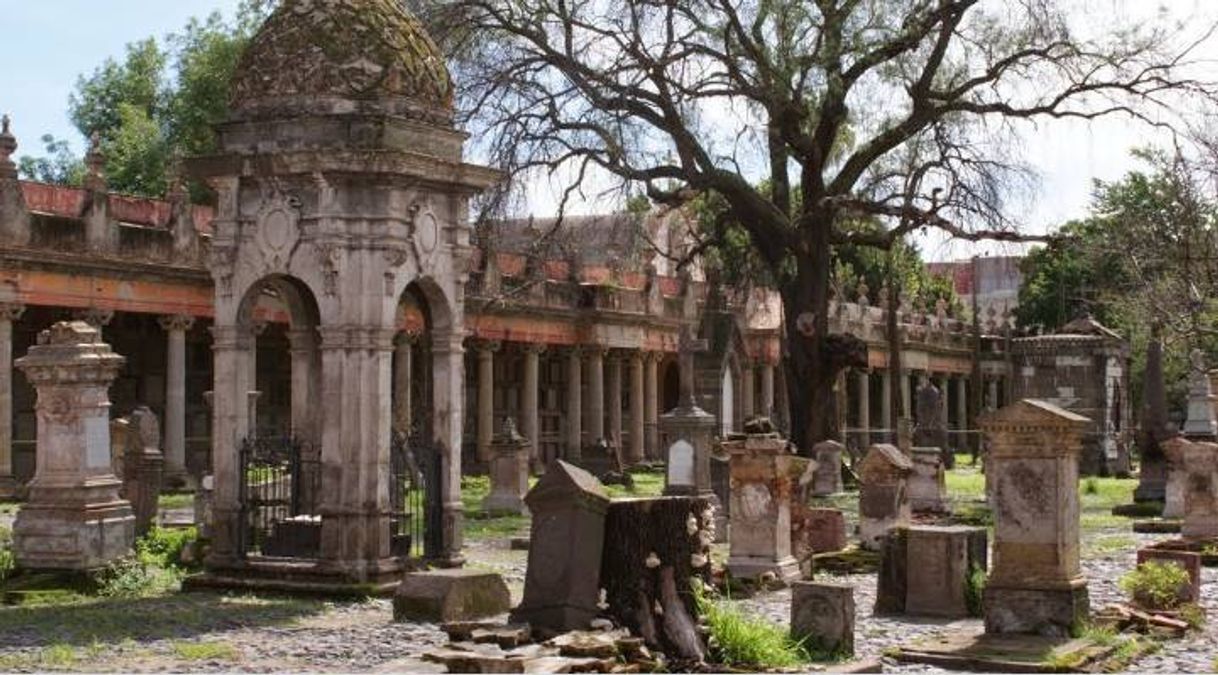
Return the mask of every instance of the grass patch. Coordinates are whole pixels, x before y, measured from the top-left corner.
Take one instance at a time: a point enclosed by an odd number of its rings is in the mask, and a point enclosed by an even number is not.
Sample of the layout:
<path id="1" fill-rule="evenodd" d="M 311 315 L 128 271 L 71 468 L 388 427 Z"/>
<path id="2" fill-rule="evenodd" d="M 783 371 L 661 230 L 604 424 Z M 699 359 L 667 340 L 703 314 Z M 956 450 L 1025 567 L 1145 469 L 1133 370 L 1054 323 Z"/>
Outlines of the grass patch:
<path id="1" fill-rule="evenodd" d="M 985 501 L 985 476 L 977 470 L 970 467 L 962 467 L 959 463 L 956 469 L 946 472 L 945 477 L 946 488 L 949 496 L 955 501 Z"/>
<path id="2" fill-rule="evenodd" d="M 61 670 L 73 668 L 78 662 L 79 657 L 76 649 L 69 645 L 60 643 L 56 643 L 44 648 L 29 652 L 23 652 L 0 655 L 0 670 L 4 671 L 27 670 Z"/>
<path id="3" fill-rule="evenodd" d="M 194 495 L 190 493 L 173 493 L 171 494 L 161 494 L 158 499 L 158 508 L 162 510 L 171 509 L 178 509 L 193 508 L 194 504 Z"/>
<path id="4" fill-rule="evenodd" d="M 1105 554 L 1125 551 L 1136 547 L 1137 541 L 1132 536 L 1124 535 L 1113 535 L 1109 536 L 1100 536 L 1086 542 L 1086 547 L 1089 552 L 1093 554 Z"/>
<path id="5" fill-rule="evenodd" d="M 0 502 L 0 515 L 15 516 L 20 508 L 20 502 Z"/>
<path id="6" fill-rule="evenodd" d="M 747 614 L 726 600 L 711 597 L 702 589 L 695 585 L 695 597 L 701 614 L 710 632 L 711 652 L 715 662 L 730 667 L 773 668 L 794 668 L 816 661 L 836 660 L 835 655 L 819 652 L 815 647 L 793 639 L 786 628 L 763 619 Z"/>
<path id="7" fill-rule="evenodd" d="M 12 549 L 12 535 L 10 530 L 6 527 L 0 526 L 0 586 L 15 571 L 16 567 L 15 555 Z"/>
<path id="8" fill-rule="evenodd" d="M 661 496 L 665 485 L 665 473 L 657 471 L 640 471 L 628 472 L 633 481 L 633 486 L 629 488 L 622 485 L 606 485 L 605 489 L 611 498 L 636 498 Z"/>
<path id="9" fill-rule="evenodd" d="M 183 660 L 190 661 L 234 661 L 240 659 L 240 651 L 230 643 L 222 641 L 189 642 L 175 641 L 172 645 L 174 655 Z"/>

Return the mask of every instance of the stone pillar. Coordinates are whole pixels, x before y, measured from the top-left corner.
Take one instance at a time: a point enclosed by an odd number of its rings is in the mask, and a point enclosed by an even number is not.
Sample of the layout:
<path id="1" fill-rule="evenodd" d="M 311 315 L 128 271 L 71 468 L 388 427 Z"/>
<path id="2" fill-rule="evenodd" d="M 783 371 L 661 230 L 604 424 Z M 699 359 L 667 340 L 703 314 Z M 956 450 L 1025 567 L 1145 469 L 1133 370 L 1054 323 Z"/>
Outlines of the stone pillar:
<path id="1" fill-rule="evenodd" d="M 16 480 L 13 473 L 13 454 L 12 450 L 13 434 L 12 386 L 13 346 L 13 322 L 19 319 L 24 310 L 24 306 L 13 304 L 0 304 L 0 499 L 13 498 L 16 490 Z"/>
<path id="2" fill-rule="evenodd" d="M 622 363 L 621 354 L 611 352 L 608 356 L 608 429 L 605 437 L 611 442 L 620 456 L 622 449 Z"/>
<path id="3" fill-rule="evenodd" d="M 747 360 L 742 362 L 740 370 L 741 374 L 741 402 L 743 418 L 746 421 L 755 416 L 755 387 L 754 366 L 752 362 Z"/>
<path id="4" fill-rule="evenodd" d="M 539 460 L 540 447 L 539 388 L 540 355 L 545 349 L 545 344 L 528 343 L 523 346 L 524 363 L 523 384 L 519 414 L 521 422 L 521 431 L 523 436 L 530 441 L 530 461 L 536 465 Z"/>
<path id="5" fill-rule="evenodd" d="M 527 513 L 523 499 L 529 488 L 529 472 L 530 440 L 518 433 L 513 420 L 509 417 L 504 423 L 501 433 L 495 437 L 492 443 L 492 457 L 490 471 L 491 492 L 482 500 L 482 510 L 491 513 L 500 513 L 523 514 Z"/>
<path id="6" fill-rule="evenodd" d="M 246 399 L 248 410 L 249 428 L 251 435 L 257 435 L 258 429 L 257 404 L 261 394 L 258 383 L 258 337 L 264 333 L 267 327 L 267 322 L 255 320 L 251 323 L 248 346 L 245 355 L 248 372 L 248 389 Z"/>
<path id="7" fill-rule="evenodd" d="M 476 437 L 476 456 L 480 462 L 489 462 L 491 458 L 491 444 L 494 433 L 494 354 L 499 348 L 498 342 L 480 342 L 476 345 L 478 364 Z"/>
<path id="8" fill-rule="evenodd" d="M 168 333 L 164 438 L 164 475 L 168 478 L 180 477 L 186 474 L 185 422 L 186 412 L 186 333 L 194 325 L 194 318 L 187 315 L 161 316 L 160 325 Z"/>
<path id="9" fill-rule="evenodd" d="M 567 429 L 567 453 L 566 460 L 573 463 L 577 463 L 582 460 L 582 370 L 581 351 L 579 347 L 571 347 L 568 353 L 567 381 L 568 387 L 568 408 L 566 417 Z"/>
<path id="10" fill-rule="evenodd" d="M 394 430 L 402 434 L 411 435 L 413 420 L 413 391 L 412 386 L 414 363 L 414 346 L 417 340 L 416 336 L 404 331 L 396 336 L 395 341 L 394 364 L 394 408 L 393 412 Z"/>
<path id="11" fill-rule="evenodd" d="M 774 414 L 774 396 L 775 392 L 774 385 L 774 364 L 768 361 L 764 361 L 761 366 L 761 409 L 760 414 L 764 416 L 769 417 Z"/>
<path id="12" fill-rule="evenodd" d="M 957 429 L 962 431 L 969 429 L 968 410 L 967 379 L 965 376 L 958 376 L 955 381 L 956 387 L 956 401 Z M 963 441 L 964 437 L 960 436 L 962 441 L 958 447 L 967 447 Z"/>
<path id="13" fill-rule="evenodd" d="M 985 407 L 988 410 L 996 410 L 998 405 L 998 379 L 992 377 L 987 379 L 987 388 L 986 399 L 987 399 Z"/>
<path id="14" fill-rule="evenodd" d="M 792 554 L 791 539 L 791 455 L 787 450 L 787 441 L 778 434 L 748 434 L 742 438 L 723 442 L 722 447 L 731 457 L 730 554 L 727 564 L 728 571 L 735 578 L 756 579 L 767 573 L 772 575 L 779 581 L 786 582 L 799 578 L 799 566 Z"/>
<path id="15" fill-rule="evenodd" d="M 645 378 L 644 355 L 637 351 L 632 353 L 630 357 L 631 367 L 630 390 L 630 435 L 629 450 L 625 455 L 627 465 L 634 465 L 643 461 L 645 457 L 645 423 L 644 419 L 645 411 L 645 401 L 644 382 Z"/>
<path id="16" fill-rule="evenodd" d="M 130 552 L 135 536 L 135 518 L 129 502 L 119 498 L 120 481 L 112 472 L 108 389 L 125 360 L 101 340 L 100 331 L 84 322 L 59 322 L 39 335 L 38 344 L 15 364 L 37 390 L 37 471 L 29 486 L 29 498 L 19 511 L 13 529 L 14 551 L 19 568 L 83 570 L 101 568 Z"/>
<path id="17" fill-rule="evenodd" d="M 645 438 L 645 454 L 648 459 L 658 459 L 661 455 L 658 435 L 659 413 L 658 388 L 658 364 L 663 355 L 655 352 L 647 353 L 644 360 L 644 398 Z"/>
<path id="18" fill-rule="evenodd" d="M 870 373 L 864 369 L 857 374 L 858 392 L 858 426 L 860 433 L 860 445 L 867 448 L 870 444 L 870 429 L 871 425 L 870 412 Z"/>
<path id="19" fill-rule="evenodd" d="M 438 551 L 427 551 L 427 556 L 445 567 L 456 567 L 463 564 L 463 531 L 464 507 L 461 496 L 463 422 L 465 413 L 465 359 L 462 335 L 463 329 L 458 324 L 447 332 L 433 331 L 430 337 L 430 350 L 432 377 L 431 400 L 426 403 L 432 406 L 434 413 L 434 436 L 442 452 L 441 478 L 442 525 Z"/>
<path id="20" fill-rule="evenodd" d="M 1084 434 L 1092 421 L 1042 400 L 1024 399 L 987 416 L 980 422 L 991 446 L 987 475 L 994 482 L 994 527 L 993 566 L 985 591 L 985 624 L 987 633 L 1035 633 L 1065 636 L 1078 629 L 1089 616 L 1088 585 L 1080 567 L 1078 466 Z"/>
<path id="21" fill-rule="evenodd" d="M 881 418 L 880 423 L 881 427 L 887 430 L 893 429 L 892 400 L 889 394 L 891 383 L 891 374 L 886 367 L 881 373 L 881 392 L 882 390 L 880 413 Z"/>
<path id="22" fill-rule="evenodd" d="M 605 407 L 604 402 L 604 360 L 605 352 L 602 348 L 593 346 L 588 351 L 587 367 L 588 371 L 588 382 L 587 421 L 588 443 L 594 444 L 605 436 L 604 420 Z"/>
<path id="23" fill-rule="evenodd" d="M 900 382 L 900 389 L 902 404 L 904 415 L 912 419 L 914 416 L 914 411 L 911 404 L 911 381 L 909 371 L 902 371 Z"/>
<path id="24" fill-rule="evenodd" d="M 211 328 L 213 349 L 213 390 L 208 398 L 212 411 L 212 471 L 214 488 L 212 506 L 212 535 L 205 564 L 212 569 L 229 567 L 238 564 L 241 556 L 240 539 L 243 526 L 239 498 L 241 480 L 238 457 L 242 441 L 249 435 L 251 427 L 250 406 L 247 402 L 250 388 L 247 351 L 252 348 L 250 333 L 235 325 L 216 325 Z"/>

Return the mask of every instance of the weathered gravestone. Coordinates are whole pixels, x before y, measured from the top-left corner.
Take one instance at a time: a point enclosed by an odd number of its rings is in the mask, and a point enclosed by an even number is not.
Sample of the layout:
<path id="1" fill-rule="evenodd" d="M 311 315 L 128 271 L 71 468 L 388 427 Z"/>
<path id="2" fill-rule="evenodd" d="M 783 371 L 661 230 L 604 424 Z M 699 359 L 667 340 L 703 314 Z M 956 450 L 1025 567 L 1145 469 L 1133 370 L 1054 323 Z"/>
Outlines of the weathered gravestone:
<path id="1" fill-rule="evenodd" d="M 1090 420 L 1042 400 L 1024 399 L 981 418 L 981 425 L 991 444 L 991 462 L 988 468 L 994 480 L 994 562 L 984 597 L 986 633 L 1034 633 L 1063 636 L 1075 633 L 1089 617 L 1087 581 L 1081 570 L 1079 544 L 1079 457 Z"/>
<path id="2" fill-rule="evenodd" d="M 788 581 L 799 577 L 798 563 L 792 555 L 791 540 L 792 460 L 787 441 L 778 433 L 755 433 L 733 436 L 721 446 L 731 457 L 731 508 L 730 553 L 726 568 L 734 578 L 755 579 L 771 574 L 777 581 Z"/>
<path id="3" fill-rule="evenodd" d="M 692 583 L 707 584 L 711 581 L 710 548 L 715 538 L 715 518 L 712 500 L 707 497 L 686 496 L 615 500 L 610 503 L 605 521 L 605 540 L 599 578 L 605 593 L 606 614 L 616 624 L 628 628 L 632 634 L 642 638 L 648 646 L 682 662 L 701 662 L 706 655 L 706 647 L 698 631 L 698 610 L 692 589 Z"/>
<path id="4" fill-rule="evenodd" d="M 1191 440 L 1212 441 L 1218 439 L 1218 420 L 1215 415 L 1214 399 L 1202 352 L 1194 348 L 1190 354 L 1189 392 L 1188 399 L 1188 414 L 1183 429 L 1183 434 Z"/>
<path id="5" fill-rule="evenodd" d="M 1200 540 L 1218 538 L 1218 444 L 1197 442 L 1183 449 L 1182 458 L 1185 476 L 1183 483 L 1184 493 L 1183 499 L 1184 509 L 1181 535 L 1186 539 Z"/>
<path id="6" fill-rule="evenodd" d="M 846 584 L 801 581 L 792 583 L 792 590 L 790 633 L 793 639 L 803 642 L 806 647 L 839 656 L 851 656 L 854 652 L 855 610 L 854 587 Z"/>
<path id="7" fill-rule="evenodd" d="M 911 511 L 919 513 L 943 513 L 948 511 L 946 496 L 945 472 L 942 460 L 942 452 L 940 448 L 932 447 L 914 447 L 912 451 L 912 462 L 913 468 L 908 480 L 908 492 Z"/>
<path id="8" fill-rule="evenodd" d="M 491 492 L 482 500 L 482 511 L 494 513 L 527 513 L 523 499 L 528 490 L 530 441 L 517 432 L 514 420 L 508 418 L 504 423 L 501 433 L 492 439 L 490 468 Z"/>
<path id="9" fill-rule="evenodd" d="M 908 526 L 911 512 L 908 496 L 907 481 L 913 469 L 912 461 L 893 445 L 885 444 L 873 444 L 859 465 L 860 488 L 859 525 L 860 546 L 868 550 L 880 550 L 882 539 L 890 528 Z"/>
<path id="10" fill-rule="evenodd" d="M 510 593 L 504 581 L 498 574 L 471 569 L 442 569 L 407 574 L 395 592 L 393 603 L 394 621 L 419 621 L 440 622 L 463 621 L 492 617 L 507 612 L 510 607 Z"/>
<path id="11" fill-rule="evenodd" d="M 19 509 L 13 529 L 14 551 L 18 566 L 29 569 L 56 569 L 83 570 L 103 567 L 130 552 L 135 538 L 135 518 L 129 503 L 119 497 L 120 480 L 112 473 L 108 389 L 125 360 L 102 341 L 99 330 L 82 321 L 59 322 L 39 334 L 37 345 L 14 364 L 37 390 L 37 469 L 29 485 L 28 501 Z"/>
<path id="12" fill-rule="evenodd" d="M 1162 358 L 1162 341 L 1159 335 L 1160 328 L 1156 323 L 1152 328 L 1152 338 L 1147 347 L 1144 381 L 1143 406 L 1138 441 L 1141 458 L 1139 470 L 1139 482 L 1134 494 L 1135 501 L 1158 501 L 1165 500 L 1168 477 L 1168 466 L 1162 445 L 1170 436 L 1168 428 L 1168 416 Z"/>
<path id="13" fill-rule="evenodd" d="M 837 441 L 827 440 L 816 444 L 813 449 L 813 456 L 817 464 L 811 494 L 817 497 L 824 497 L 839 493 L 844 491 L 842 476 L 842 455 L 845 447 Z"/>
<path id="14" fill-rule="evenodd" d="M 944 394 L 927 378 L 923 377 L 916 395 L 916 424 L 912 441 L 914 446 L 939 448 L 944 453 L 944 464 L 951 468 L 953 456 L 948 445 L 947 425 L 944 417 L 945 405 L 943 399 Z"/>
<path id="15" fill-rule="evenodd" d="M 975 570 L 986 571 L 988 556 L 988 539 L 986 528 L 955 526 L 913 526 L 893 529 L 885 536 L 880 562 L 875 609 L 875 614 L 907 614 L 958 618 L 977 614 L 981 597 L 972 596 L 980 587 L 970 585 Z"/>
<path id="16" fill-rule="evenodd" d="M 155 414 L 147 406 L 139 406 L 126 418 L 117 419 L 111 422 L 111 436 L 112 454 L 117 454 L 122 458 L 114 463 L 116 473 L 123 482 L 119 495 L 130 502 L 136 519 L 136 536 L 142 536 L 150 530 L 156 519 L 164 469 L 164 456 L 160 448 L 161 437 L 159 423 Z"/>
<path id="17" fill-rule="evenodd" d="M 726 543 L 728 540 L 730 524 L 730 456 L 725 454 L 713 454 L 710 461 L 711 469 L 711 479 L 712 489 L 717 499 L 718 507 L 715 511 L 716 535 L 715 543 Z"/>
<path id="18" fill-rule="evenodd" d="M 694 446 L 684 439 L 678 439 L 669 446 L 666 473 L 665 495 L 689 495 L 695 492 L 695 482 L 694 459 L 695 451 Z"/>
<path id="19" fill-rule="evenodd" d="M 1185 485 L 1188 473 L 1185 468 L 1184 461 L 1184 455 L 1187 448 L 1194 444 L 1181 436 L 1176 436 L 1158 444 L 1161 450 L 1163 468 L 1166 475 L 1163 493 L 1164 497 L 1164 508 L 1161 515 L 1167 519 L 1176 519 L 1183 518 L 1185 510 L 1184 504 L 1186 489 Z"/>
<path id="20" fill-rule="evenodd" d="M 793 555 L 801 563 L 801 572 L 804 578 L 809 578 L 812 572 L 811 558 L 814 554 L 839 551 L 846 547 L 847 539 L 845 516 L 841 510 L 829 508 L 793 508 L 792 519 L 792 545 Z"/>
<path id="21" fill-rule="evenodd" d="M 605 527 L 605 515 L 610 500 L 599 481 L 586 471 L 557 459 L 526 496 L 525 501 L 532 515 L 530 544 L 523 601 L 512 613 L 512 621 L 528 623 L 535 628 L 555 632 L 586 629 L 598 612 L 599 582 Z"/>

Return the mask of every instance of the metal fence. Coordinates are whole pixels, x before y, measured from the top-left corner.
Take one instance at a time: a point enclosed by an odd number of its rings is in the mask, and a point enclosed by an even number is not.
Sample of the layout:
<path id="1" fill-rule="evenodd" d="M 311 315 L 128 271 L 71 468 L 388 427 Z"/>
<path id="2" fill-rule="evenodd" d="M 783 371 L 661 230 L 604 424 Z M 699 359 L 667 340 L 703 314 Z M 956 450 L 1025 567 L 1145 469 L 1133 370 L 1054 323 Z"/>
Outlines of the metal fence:
<path id="1" fill-rule="evenodd" d="M 242 527 L 239 532 L 239 550 L 242 555 L 269 554 L 268 545 L 275 536 L 283 534 L 276 531 L 282 524 L 295 521 L 307 523 L 304 529 L 310 529 L 314 519 L 311 515 L 318 490 L 318 475 L 316 461 L 305 458 L 306 443 L 291 436 L 255 436 L 243 439 L 239 451 L 240 472 L 239 497 Z M 275 552 L 280 555 L 284 552 L 301 553 L 301 546 L 291 546 Z"/>
<path id="2" fill-rule="evenodd" d="M 439 446 L 419 432 L 409 435 L 395 432 L 392 437 L 390 463 L 391 548 L 393 555 L 405 558 L 429 558 L 438 556 L 441 546 L 442 509 L 440 494 L 440 481 L 441 455 Z"/>

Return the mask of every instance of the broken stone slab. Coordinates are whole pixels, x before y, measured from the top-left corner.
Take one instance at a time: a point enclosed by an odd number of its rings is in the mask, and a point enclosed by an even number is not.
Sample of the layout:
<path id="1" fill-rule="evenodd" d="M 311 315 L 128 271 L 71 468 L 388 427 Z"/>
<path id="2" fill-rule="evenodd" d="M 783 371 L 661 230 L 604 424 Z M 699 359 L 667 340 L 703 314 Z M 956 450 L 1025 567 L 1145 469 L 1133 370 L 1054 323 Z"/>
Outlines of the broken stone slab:
<path id="1" fill-rule="evenodd" d="M 470 632 L 469 639 L 478 644 L 495 644 L 504 649 L 514 648 L 531 641 L 531 633 L 529 625 L 509 624 L 510 625 L 487 628 L 477 628 Z"/>
<path id="2" fill-rule="evenodd" d="M 471 640 L 474 630 L 489 630 L 502 627 L 502 623 L 487 621 L 451 621 L 441 624 L 440 629 L 446 633 L 452 642 L 461 642 Z"/>
<path id="3" fill-rule="evenodd" d="M 427 653 L 423 656 L 423 660 L 443 664 L 451 673 L 518 673 L 531 672 L 526 665 L 529 661 L 556 654 L 555 650 L 545 648 L 539 645 L 531 645 L 507 651 L 492 645 L 477 645 L 466 643 L 457 643 L 446 648 Z"/>
<path id="4" fill-rule="evenodd" d="M 499 574 L 465 569 L 443 569 L 407 574 L 396 591 L 393 603 L 395 621 L 418 621 L 447 622 L 467 620 L 494 616 L 505 613 L 510 609 L 511 601 L 507 585 Z"/>
<path id="5" fill-rule="evenodd" d="M 585 658 L 596 658 L 601 659 L 618 657 L 619 651 L 617 643 L 619 639 L 630 637 L 628 633 L 622 629 L 613 631 L 573 631 L 558 636 L 548 641 L 547 645 L 557 647 L 561 656 Z"/>

